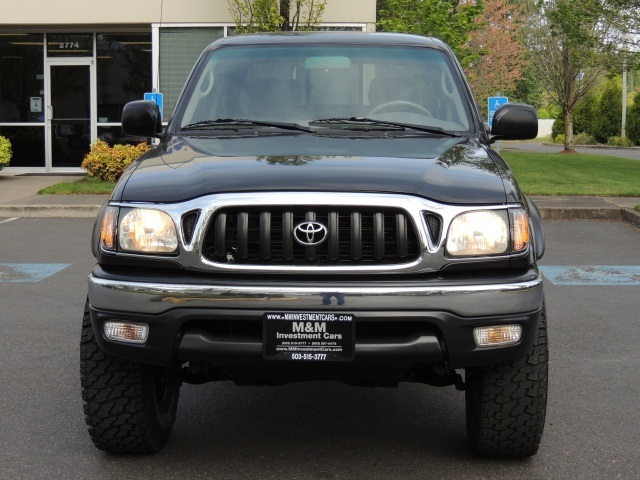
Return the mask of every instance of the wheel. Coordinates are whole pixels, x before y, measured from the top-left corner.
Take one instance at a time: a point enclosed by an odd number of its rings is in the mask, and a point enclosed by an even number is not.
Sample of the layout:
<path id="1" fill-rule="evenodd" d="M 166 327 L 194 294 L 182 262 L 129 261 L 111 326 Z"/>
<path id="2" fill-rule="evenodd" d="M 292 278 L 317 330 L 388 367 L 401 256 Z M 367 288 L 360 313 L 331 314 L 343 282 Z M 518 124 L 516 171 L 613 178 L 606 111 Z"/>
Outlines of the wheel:
<path id="1" fill-rule="evenodd" d="M 381 112 L 385 110 L 394 110 L 389 107 L 403 107 L 400 111 L 414 110 L 420 113 L 428 116 L 433 118 L 433 116 L 429 110 L 423 106 L 414 102 L 403 100 L 395 100 L 383 103 L 370 110 L 367 116 L 370 117 Z"/>
<path id="2" fill-rule="evenodd" d="M 89 314 L 88 301 L 85 306 L 82 329 L 81 352 L 80 358 L 82 395 L 85 418 L 92 441 L 99 449 L 112 453 L 153 453 L 159 451 L 168 439 L 174 423 L 178 402 L 180 383 L 173 371 L 144 365 L 115 358 L 100 350 L 95 340 Z"/>
<path id="3" fill-rule="evenodd" d="M 523 458 L 536 454 L 543 431 L 546 411 L 548 378 L 548 356 L 546 314 L 546 309 L 544 303 L 537 334 L 532 349 L 528 354 L 513 361 L 474 369 L 466 369 L 466 402 L 467 432 L 471 446 L 475 453 L 486 457 Z"/>

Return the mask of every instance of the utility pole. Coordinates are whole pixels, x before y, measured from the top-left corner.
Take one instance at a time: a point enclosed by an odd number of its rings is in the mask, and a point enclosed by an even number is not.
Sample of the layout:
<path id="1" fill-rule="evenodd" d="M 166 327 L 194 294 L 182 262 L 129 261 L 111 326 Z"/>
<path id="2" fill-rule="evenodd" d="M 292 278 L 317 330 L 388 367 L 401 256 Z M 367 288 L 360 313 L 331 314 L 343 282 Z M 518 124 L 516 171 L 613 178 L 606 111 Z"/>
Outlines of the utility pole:
<path id="1" fill-rule="evenodd" d="M 622 89 L 622 116 L 621 133 L 621 137 L 626 137 L 626 124 L 627 102 L 627 62 L 626 57 L 623 61 Z"/>

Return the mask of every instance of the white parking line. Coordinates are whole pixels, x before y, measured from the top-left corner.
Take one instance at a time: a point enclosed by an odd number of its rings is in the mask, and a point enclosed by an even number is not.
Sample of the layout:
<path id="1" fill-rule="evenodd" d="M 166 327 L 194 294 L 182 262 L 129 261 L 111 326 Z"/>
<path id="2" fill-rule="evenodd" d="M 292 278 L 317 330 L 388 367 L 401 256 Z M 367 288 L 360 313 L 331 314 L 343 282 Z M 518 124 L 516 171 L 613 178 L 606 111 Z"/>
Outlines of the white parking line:
<path id="1" fill-rule="evenodd" d="M 10 222 L 16 220 L 21 217 L 12 217 L 14 218 L 10 218 L 5 220 L 0 221 L 0 224 L 2 224 Z"/>

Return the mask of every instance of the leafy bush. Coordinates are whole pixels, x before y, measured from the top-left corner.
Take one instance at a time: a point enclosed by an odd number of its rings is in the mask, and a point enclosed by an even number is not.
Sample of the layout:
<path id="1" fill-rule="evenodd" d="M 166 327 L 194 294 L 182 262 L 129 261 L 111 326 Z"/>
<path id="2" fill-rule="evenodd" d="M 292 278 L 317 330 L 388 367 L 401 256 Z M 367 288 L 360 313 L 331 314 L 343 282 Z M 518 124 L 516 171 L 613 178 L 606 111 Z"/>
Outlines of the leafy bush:
<path id="1" fill-rule="evenodd" d="M 12 156 L 12 150 L 10 141 L 6 138 L 0 135 L 0 169 L 1 171 L 6 165 L 7 167 Z"/>
<path id="2" fill-rule="evenodd" d="M 564 143 L 565 125 L 565 117 L 563 112 L 560 112 L 557 117 L 552 127 L 552 131 L 551 136 L 552 140 L 556 143 Z M 564 136 L 562 142 L 557 141 L 557 137 L 560 135 Z"/>
<path id="3" fill-rule="evenodd" d="M 640 145 L 640 92 L 635 94 L 633 104 L 632 106 L 628 108 L 627 115 L 627 125 L 626 132 L 629 139 L 637 145 Z"/>
<path id="4" fill-rule="evenodd" d="M 553 139 L 554 143 L 564 145 L 565 141 L 565 134 L 557 134 Z"/>
<path id="5" fill-rule="evenodd" d="M 86 169 L 89 177 L 94 177 L 102 181 L 106 181 L 113 182 L 117 180 L 128 166 L 138 157 L 150 149 L 149 145 L 145 143 L 134 145 L 115 145 L 111 147 L 105 141 L 98 140 L 91 145 L 91 151 L 85 156 L 81 166 Z"/>
<path id="6" fill-rule="evenodd" d="M 613 78 L 606 83 L 601 95 L 595 107 L 591 133 L 598 142 L 605 143 L 610 137 L 619 136 L 621 133 L 622 92 L 621 84 Z"/>
<path id="7" fill-rule="evenodd" d="M 614 136 L 614 137 L 609 138 L 607 142 L 607 145 L 613 146 L 626 147 L 630 147 L 634 145 L 633 143 L 629 138 L 625 137 L 618 136 Z"/>
<path id="8" fill-rule="evenodd" d="M 587 133 L 583 132 L 576 135 L 574 135 L 574 145 L 593 145 L 597 144 L 597 143 L 593 137 Z"/>
<path id="9" fill-rule="evenodd" d="M 600 98 L 593 92 L 589 92 L 580 102 L 573 112 L 573 129 L 575 133 L 579 133 L 583 132 L 595 138 L 596 127 L 595 126 L 596 118 L 599 113 L 596 107 Z"/>

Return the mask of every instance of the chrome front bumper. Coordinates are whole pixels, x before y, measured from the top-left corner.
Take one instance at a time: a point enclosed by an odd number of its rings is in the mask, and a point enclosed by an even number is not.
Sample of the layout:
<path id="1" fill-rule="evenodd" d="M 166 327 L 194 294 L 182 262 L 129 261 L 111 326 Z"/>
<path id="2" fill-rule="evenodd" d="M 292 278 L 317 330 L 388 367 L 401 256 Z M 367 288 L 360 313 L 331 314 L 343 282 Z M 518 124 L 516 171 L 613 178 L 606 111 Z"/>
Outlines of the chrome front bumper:
<path id="1" fill-rule="evenodd" d="M 535 268 L 518 277 L 495 278 L 493 283 L 484 283 L 438 280 L 400 280 L 392 282 L 360 282 L 298 281 L 276 282 L 265 279 L 212 281 L 207 277 L 166 277 L 157 282 L 157 277 L 123 278 L 97 267 L 89 278 L 89 298 L 91 317 L 97 341 L 103 350 L 115 356 L 142 363 L 170 366 L 192 361 L 208 363 L 220 368 L 270 368 L 274 363 L 263 358 L 262 318 L 268 312 L 339 312 L 355 314 L 354 367 L 366 365 L 392 365 L 409 369 L 414 365 L 447 362 L 448 368 L 463 368 L 509 360 L 529 352 L 536 332 L 543 304 L 543 282 L 541 273 Z M 473 339 L 473 327 L 512 324 L 521 324 L 524 328 L 523 338 L 518 345 L 495 348 L 478 348 Z M 147 324 L 150 328 L 149 340 L 143 346 L 110 341 L 102 334 L 104 322 L 112 320 Z M 412 334 L 397 337 L 385 335 L 367 336 L 367 332 L 380 332 L 379 325 L 385 321 L 392 332 L 391 324 L 419 325 Z M 223 334 L 215 328 L 221 323 L 250 326 L 251 335 Z"/>
<path id="2" fill-rule="evenodd" d="M 208 285 L 188 283 L 162 283 L 138 280 L 124 280 L 99 277 L 96 271 L 89 276 L 89 297 L 92 308 L 146 314 L 159 314 L 174 308 L 292 310 L 296 311 L 322 309 L 356 312 L 360 310 L 403 311 L 447 311 L 463 317 L 510 315 L 538 310 L 543 300 L 542 274 L 536 271 L 535 276 L 526 280 L 477 285 L 431 285 L 417 286 L 415 281 L 390 285 L 380 285 L 381 281 L 362 286 L 298 286 L 293 281 L 277 285 L 272 282 L 256 282 L 252 285 L 242 285 L 249 282 L 212 282 Z"/>

